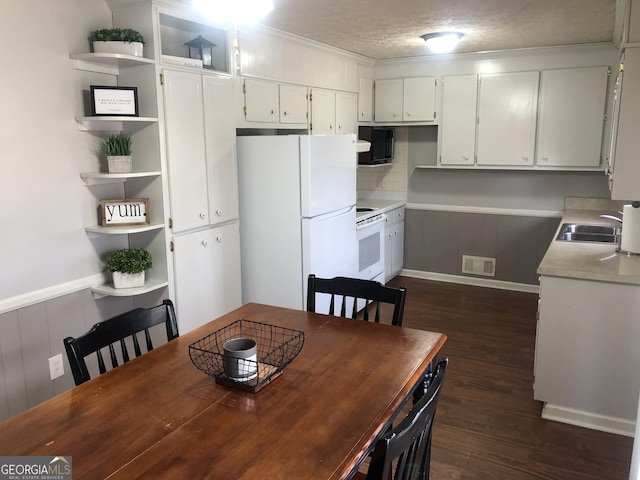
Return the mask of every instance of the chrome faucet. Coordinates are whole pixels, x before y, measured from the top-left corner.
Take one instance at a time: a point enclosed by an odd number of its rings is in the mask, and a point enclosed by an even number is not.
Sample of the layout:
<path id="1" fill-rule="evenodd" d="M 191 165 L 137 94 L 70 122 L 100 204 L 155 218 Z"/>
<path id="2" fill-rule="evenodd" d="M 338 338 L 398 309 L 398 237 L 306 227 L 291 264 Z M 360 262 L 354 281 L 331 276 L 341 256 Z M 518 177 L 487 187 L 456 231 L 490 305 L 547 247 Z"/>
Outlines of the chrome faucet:
<path id="1" fill-rule="evenodd" d="M 621 223 L 623 223 L 623 220 L 620 218 L 613 215 L 603 214 L 599 217 L 617 221 Z M 623 213 L 624 212 L 618 211 L 618 212 L 621 216 Z"/>

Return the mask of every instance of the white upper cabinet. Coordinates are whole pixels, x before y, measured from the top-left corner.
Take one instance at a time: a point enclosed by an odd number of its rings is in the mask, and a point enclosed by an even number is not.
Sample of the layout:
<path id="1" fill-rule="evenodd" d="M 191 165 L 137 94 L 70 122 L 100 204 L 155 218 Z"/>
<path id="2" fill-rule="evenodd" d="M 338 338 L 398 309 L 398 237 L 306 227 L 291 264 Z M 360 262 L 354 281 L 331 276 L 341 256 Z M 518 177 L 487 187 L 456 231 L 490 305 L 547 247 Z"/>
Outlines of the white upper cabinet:
<path id="1" fill-rule="evenodd" d="M 540 94 L 536 164 L 540 166 L 569 167 L 599 167 L 601 163 L 601 153 L 608 75 L 608 67 L 589 67 L 542 71 Z"/>
<path id="2" fill-rule="evenodd" d="M 235 127 L 228 117 L 233 105 L 233 81 L 227 77 L 205 76 L 195 73 L 164 70 L 165 82 L 164 91 L 171 213 L 173 233 L 177 233 L 202 226 L 238 219 L 237 173 L 235 157 Z"/>
<path id="3" fill-rule="evenodd" d="M 404 78 L 403 109 L 403 121 L 410 122 L 429 122 L 435 120 L 435 105 L 436 83 L 435 77 L 420 77 L 416 78 Z"/>
<path id="4" fill-rule="evenodd" d="M 640 47 L 624 49 L 624 68 L 622 74 L 622 80 L 617 92 L 618 108 L 618 116 L 613 120 L 617 125 L 613 132 L 612 145 L 612 156 L 611 160 L 612 170 L 610 174 L 611 184 L 611 197 L 615 200 L 624 200 L 631 201 L 640 199 L 640 162 L 638 162 L 638 152 L 640 145 L 639 131 L 640 115 Z"/>
<path id="5" fill-rule="evenodd" d="M 416 78 L 392 79 L 384 79 L 375 81 L 374 106 L 375 111 L 374 118 L 375 122 L 434 122 L 435 116 L 436 77 L 414 77 Z"/>
<path id="6" fill-rule="evenodd" d="M 229 121 L 229 114 L 233 107 L 233 86 L 231 78 L 225 77 L 204 76 L 203 80 L 204 90 L 204 112 L 207 177 L 209 201 L 209 224 L 215 224 L 237 219 L 239 215 L 237 182 L 236 145 L 235 129 L 233 123 Z"/>
<path id="7" fill-rule="evenodd" d="M 312 134 L 331 134 L 336 133 L 335 124 L 336 107 L 335 106 L 336 99 L 335 92 L 330 90 L 312 88 L 310 91 L 311 99 L 311 130 Z"/>
<path id="8" fill-rule="evenodd" d="M 279 119 L 279 92 L 277 83 L 268 81 L 246 78 L 244 81 L 244 97 L 245 101 L 244 110 L 245 121 L 249 122 L 272 123 L 277 123 Z"/>
<path id="9" fill-rule="evenodd" d="M 359 79 L 358 110 L 358 121 L 363 122 L 369 122 L 373 121 L 373 81 L 371 78 L 361 77 Z"/>
<path id="10" fill-rule="evenodd" d="M 205 131 L 203 109 L 203 99 L 202 76 L 194 73 L 164 70 L 165 131 L 167 146 L 171 216 L 173 223 L 173 231 L 177 232 L 206 225 L 209 221 L 208 210 L 207 175 L 205 144 Z"/>
<path id="11" fill-rule="evenodd" d="M 398 122 L 402 121 L 403 96 L 403 79 L 385 79 L 375 81 L 374 102 L 374 120 L 377 122 Z"/>
<path id="12" fill-rule="evenodd" d="M 357 134 L 358 106 L 358 98 L 357 94 L 349 92 L 336 92 L 335 97 L 335 117 L 336 133 L 340 134 L 347 133 L 352 133 Z"/>
<path id="13" fill-rule="evenodd" d="M 444 77 L 442 86 L 443 92 L 442 114 L 440 128 L 440 165 L 473 165 L 475 161 L 475 138 L 477 117 L 476 113 L 478 90 L 478 80 L 477 75 L 458 75 Z"/>
<path id="14" fill-rule="evenodd" d="M 280 96 L 279 101 L 280 123 L 287 124 L 307 124 L 307 118 L 308 106 L 307 97 L 307 86 L 280 84 L 279 91 Z"/>
<path id="15" fill-rule="evenodd" d="M 479 115 L 477 151 L 477 165 L 498 166 L 532 166 L 534 162 L 534 155 L 536 131 L 536 119 L 539 81 L 539 71 L 527 72 L 486 74 L 481 76 L 479 104 L 478 111 Z"/>

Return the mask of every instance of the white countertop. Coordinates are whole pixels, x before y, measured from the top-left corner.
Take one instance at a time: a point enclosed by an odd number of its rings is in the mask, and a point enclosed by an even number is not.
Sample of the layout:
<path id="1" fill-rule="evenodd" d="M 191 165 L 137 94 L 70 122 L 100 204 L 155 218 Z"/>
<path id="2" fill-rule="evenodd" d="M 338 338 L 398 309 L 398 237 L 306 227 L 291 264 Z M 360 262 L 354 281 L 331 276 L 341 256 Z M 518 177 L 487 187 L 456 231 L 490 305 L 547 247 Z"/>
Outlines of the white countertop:
<path id="1" fill-rule="evenodd" d="M 557 232 L 537 270 L 537 274 L 552 276 L 630 284 L 640 284 L 640 256 L 630 256 L 616 252 L 617 245 L 610 244 L 559 241 L 555 239 Z M 560 224 L 567 223 L 579 223 L 619 225 L 616 221 L 600 218 L 601 214 L 610 214 L 618 216 L 616 210 L 577 210 L 566 210 Z"/>
<path id="2" fill-rule="evenodd" d="M 380 211 L 380 213 L 386 213 L 397 208 L 405 206 L 407 202 L 405 200 L 393 199 L 367 198 L 358 198 L 356 202 L 356 207 L 372 208 Z"/>

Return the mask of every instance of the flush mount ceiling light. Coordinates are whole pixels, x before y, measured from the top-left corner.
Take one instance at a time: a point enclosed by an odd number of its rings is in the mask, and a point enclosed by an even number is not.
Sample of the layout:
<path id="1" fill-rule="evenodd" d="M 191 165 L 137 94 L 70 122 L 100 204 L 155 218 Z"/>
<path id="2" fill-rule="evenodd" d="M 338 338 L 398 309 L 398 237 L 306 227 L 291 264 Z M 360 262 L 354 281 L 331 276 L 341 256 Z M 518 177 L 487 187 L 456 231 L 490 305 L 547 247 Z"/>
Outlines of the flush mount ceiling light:
<path id="1" fill-rule="evenodd" d="M 226 21 L 238 24 L 244 24 L 254 22 L 265 16 L 274 9 L 273 0 L 193 0 L 194 7 L 208 17 L 214 20 L 221 21 Z"/>
<path id="2" fill-rule="evenodd" d="M 426 43 L 428 48 L 434 53 L 447 53 L 452 51 L 463 36 L 463 33 L 457 32 L 438 32 L 422 35 L 421 37 Z"/>

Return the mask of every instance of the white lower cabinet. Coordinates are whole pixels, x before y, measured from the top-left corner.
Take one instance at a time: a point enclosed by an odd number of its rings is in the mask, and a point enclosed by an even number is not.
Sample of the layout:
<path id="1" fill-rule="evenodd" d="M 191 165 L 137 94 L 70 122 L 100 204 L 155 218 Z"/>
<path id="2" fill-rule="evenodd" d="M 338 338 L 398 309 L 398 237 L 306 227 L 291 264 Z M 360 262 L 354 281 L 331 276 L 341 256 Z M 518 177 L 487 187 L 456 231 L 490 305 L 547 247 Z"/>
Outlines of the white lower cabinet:
<path id="1" fill-rule="evenodd" d="M 405 225 L 404 212 L 404 207 L 388 211 L 385 227 L 385 283 L 400 273 L 403 267 L 404 249 L 404 229 Z"/>
<path id="2" fill-rule="evenodd" d="M 545 402 L 543 417 L 579 424 L 588 427 L 633 435 L 633 424 L 635 420 L 640 386 L 640 351 L 637 347 L 640 330 L 637 313 L 640 309 L 640 285 L 596 281 L 547 276 L 540 278 L 540 300 L 535 352 L 534 375 L 534 399 Z"/>
<path id="3" fill-rule="evenodd" d="M 239 226 L 237 222 L 227 225 L 177 236 L 173 240 L 173 253 L 175 280 L 175 297 L 179 330 L 182 335 L 242 305 L 241 284 L 240 249 Z"/>

